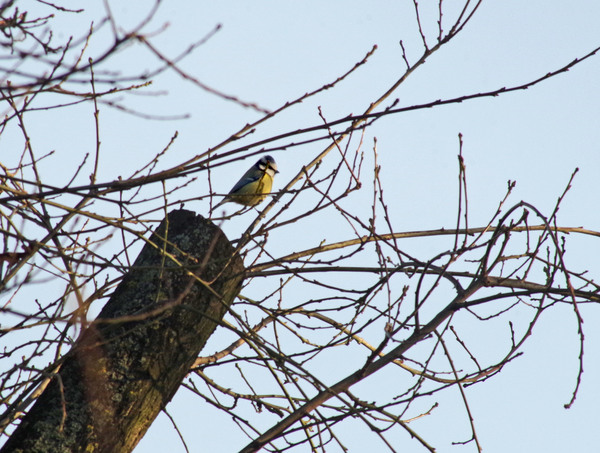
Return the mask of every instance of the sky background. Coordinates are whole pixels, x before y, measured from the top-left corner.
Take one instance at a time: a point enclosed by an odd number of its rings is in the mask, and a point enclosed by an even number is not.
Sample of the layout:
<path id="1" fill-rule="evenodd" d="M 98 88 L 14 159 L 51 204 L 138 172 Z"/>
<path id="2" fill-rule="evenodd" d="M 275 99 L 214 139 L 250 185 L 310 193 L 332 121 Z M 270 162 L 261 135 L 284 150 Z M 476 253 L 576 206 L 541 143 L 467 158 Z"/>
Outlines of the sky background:
<path id="1" fill-rule="evenodd" d="M 456 225 L 458 133 L 462 134 L 469 189 L 470 226 L 485 226 L 494 213 L 511 179 L 517 183 L 507 205 L 527 200 L 549 216 L 575 168 L 580 170 L 559 211 L 558 224 L 600 230 L 597 181 L 600 174 L 600 56 L 595 56 L 566 72 L 527 90 L 381 118 L 367 131 L 363 145 L 367 169 L 372 163 L 373 140 L 376 136 L 382 182 L 395 228 L 400 231 L 452 228 Z M 150 41 L 164 54 L 173 57 L 221 23 L 221 31 L 179 64 L 181 68 L 211 87 L 272 110 L 337 78 L 359 61 L 375 44 L 379 47 L 369 62 L 338 86 L 290 110 L 261 127 L 247 142 L 282 132 L 320 124 L 318 105 L 329 120 L 361 113 L 405 71 L 399 41 L 403 40 L 410 61 L 422 53 L 411 0 L 270 2 L 188 2 L 172 0 L 163 4 L 144 32 L 155 34 Z M 513 451 L 594 452 L 600 440 L 597 423 L 600 400 L 600 317 L 596 306 L 582 306 L 586 343 L 583 381 L 575 405 L 565 411 L 577 379 L 578 329 L 571 306 L 559 306 L 545 313 L 520 357 L 490 381 L 466 389 L 480 442 L 486 453 Z M 594 1 L 508 0 L 501 2 L 485 1 L 462 33 L 422 65 L 391 97 L 405 106 L 519 85 L 539 78 L 600 46 L 600 3 Z M 170 71 L 157 77 L 149 88 L 123 99 L 124 104 L 139 111 L 177 119 L 150 121 L 101 105 L 100 124 L 102 151 L 99 182 L 129 176 L 155 155 L 178 130 L 179 137 L 158 166 L 168 168 L 206 150 L 246 124 L 259 118 L 260 114 L 202 91 Z M 73 153 L 94 152 L 95 142 L 92 104 L 84 104 L 52 117 L 40 112 L 41 121 L 30 120 L 30 133 L 37 148 L 57 151 L 44 169 L 47 179 L 59 182 L 79 165 Z M 228 417 L 182 389 L 168 406 L 191 451 L 237 452 L 248 440 Z M 475 445 L 451 445 L 469 438 L 470 430 L 458 392 L 450 389 L 427 402 L 441 402 L 433 415 L 410 424 L 440 452 L 476 452 Z M 276 256 L 353 235 L 345 227 L 322 218 L 298 231 L 275 234 L 270 243 Z M 570 267 L 597 276 L 600 241 L 592 237 L 569 237 L 566 259 Z M 185 451 L 167 417 L 161 414 L 134 452 Z M 320 143 L 273 154 L 280 169 L 273 190 L 281 188 L 324 147 Z M 131 75 L 156 66 L 156 61 L 144 48 L 132 46 L 118 53 L 107 66 Z M 506 335 L 490 334 L 488 324 L 471 323 L 465 337 L 482 354 L 506 351 Z M 350 422 L 338 431 L 351 452 L 385 450 L 361 424 Z M 99 3 L 74 19 L 57 18 L 61 37 L 80 34 L 104 13 Z M 137 23 L 150 2 L 109 2 L 117 23 L 125 30 Z M 215 170 L 213 183 L 217 192 L 227 192 L 255 158 Z M 402 248 L 425 257 L 443 249 L 439 241 L 406 241 Z M 10 151 L 21 140 L 16 130 L 3 133 L 0 143 L 3 164 L 19 155 Z M 382 373 L 356 387 L 375 397 L 379 387 L 399 385 Z M 337 370 L 324 368 L 320 378 L 331 384 L 352 369 L 343 356 Z M 434 43 L 436 11 L 423 5 L 421 19 L 430 41 Z M 230 239 L 243 231 L 253 218 L 250 214 L 222 225 Z M 103 28 L 89 45 L 92 55 L 109 46 L 110 28 Z M 232 340 L 218 329 L 202 354 L 207 356 Z M 402 434 L 391 437 L 398 451 L 426 451 Z M 371 181 L 365 171 L 365 189 L 351 199 L 353 204 L 369 206 Z M 188 200 L 206 192 L 200 182 L 177 192 Z M 446 0 L 444 21 L 449 24 L 460 1 Z M 205 214 L 207 201 L 187 201 L 185 207 Z M 277 420 L 265 417 L 264 430 Z"/>

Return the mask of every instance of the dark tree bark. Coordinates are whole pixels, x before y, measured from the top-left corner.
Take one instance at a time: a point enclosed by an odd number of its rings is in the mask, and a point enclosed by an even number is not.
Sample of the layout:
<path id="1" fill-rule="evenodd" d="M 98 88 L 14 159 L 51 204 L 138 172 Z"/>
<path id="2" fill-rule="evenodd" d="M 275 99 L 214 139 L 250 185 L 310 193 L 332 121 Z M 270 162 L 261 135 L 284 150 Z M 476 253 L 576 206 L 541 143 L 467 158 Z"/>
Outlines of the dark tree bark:
<path id="1" fill-rule="evenodd" d="M 179 210 L 169 214 L 140 253 L 134 265 L 119 285 L 95 322 L 90 325 L 66 356 L 60 369 L 2 449 L 1 453 L 16 452 L 131 452 L 160 411 L 172 398 L 202 348 L 241 289 L 244 267 L 241 259 L 220 229 L 211 222 L 189 211 Z"/>

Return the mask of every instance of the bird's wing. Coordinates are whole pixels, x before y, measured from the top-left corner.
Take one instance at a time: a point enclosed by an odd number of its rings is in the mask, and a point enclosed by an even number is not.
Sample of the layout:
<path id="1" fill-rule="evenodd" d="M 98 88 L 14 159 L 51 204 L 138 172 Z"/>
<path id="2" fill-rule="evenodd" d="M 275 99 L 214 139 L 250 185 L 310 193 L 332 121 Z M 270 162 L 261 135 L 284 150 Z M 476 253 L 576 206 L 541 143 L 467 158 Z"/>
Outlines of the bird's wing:
<path id="1" fill-rule="evenodd" d="M 254 168 L 252 168 L 246 172 L 230 191 L 229 194 L 234 193 L 246 185 L 259 180 L 263 174 L 262 172 L 258 171 Z"/>

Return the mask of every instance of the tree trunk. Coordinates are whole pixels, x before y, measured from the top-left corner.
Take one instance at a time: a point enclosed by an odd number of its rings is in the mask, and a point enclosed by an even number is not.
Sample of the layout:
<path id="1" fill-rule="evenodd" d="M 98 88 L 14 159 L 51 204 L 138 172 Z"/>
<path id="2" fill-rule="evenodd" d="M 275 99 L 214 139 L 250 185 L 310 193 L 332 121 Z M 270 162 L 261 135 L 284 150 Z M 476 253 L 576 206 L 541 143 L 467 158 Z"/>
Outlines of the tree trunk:
<path id="1" fill-rule="evenodd" d="M 161 410 L 172 398 L 202 348 L 241 289 L 244 267 L 241 259 L 220 229 L 211 222 L 187 210 L 178 210 L 169 214 L 142 250 L 134 265 L 123 279 L 95 322 L 90 325 L 65 357 L 60 369 L 4 446 L 0 453 L 95 452 L 118 453 L 132 451 Z"/>

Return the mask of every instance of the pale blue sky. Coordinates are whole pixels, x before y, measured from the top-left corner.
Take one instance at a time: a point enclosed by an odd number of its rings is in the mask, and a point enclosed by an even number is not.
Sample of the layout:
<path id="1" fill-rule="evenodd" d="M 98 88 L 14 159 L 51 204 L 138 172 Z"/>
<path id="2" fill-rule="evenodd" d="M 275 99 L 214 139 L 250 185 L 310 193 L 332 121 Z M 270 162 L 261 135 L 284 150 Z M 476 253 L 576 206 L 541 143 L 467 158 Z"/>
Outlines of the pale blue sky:
<path id="1" fill-rule="evenodd" d="M 364 152 L 370 164 L 373 137 L 377 137 L 383 184 L 395 227 L 398 232 L 456 226 L 458 134 L 462 132 L 469 188 L 470 226 L 485 225 L 504 195 L 508 179 L 518 182 L 508 205 L 525 200 L 549 214 L 576 167 L 581 169 L 559 212 L 559 225 L 600 230 L 597 181 L 600 174 L 600 56 L 593 57 L 566 73 L 525 91 L 392 116 L 380 120 L 365 134 Z M 329 120 L 360 113 L 398 78 L 404 68 L 398 41 L 403 40 L 410 60 L 421 53 L 411 0 L 300 2 L 265 1 L 193 2 L 173 0 L 163 4 L 147 32 L 159 30 L 166 21 L 170 26 L 151 41 L 164 53 L 173 57 L 220 23 L 224 27 L 210 41 L 181 63 L 181 67 L 209 86 L 271 109 L 339 77 L 376 44 L 379 49 L 367 64 L 339 86 L 269 122 L 252 136 L 252 140 L 320 123 L 318 105 Z M 582 306 L 586 339 L 585 372 L 577 401 L 569 411 L 562 408 L 569 400 L 576 380 L 578 346 L 577 327 L 572 308 L 563 305 L 544 314 L 522 356 L 489 381 L 466 389 L 480 441 L 486 453 L 523 452 L 594 452 L 600 438 L 597 428 L 600 369 L 600 319 L 596 306 Z M 600 3 L 595 1 L 509 0 L 501 2 L 485 1 L 461 35 L 437 53 L 392 95 L 404 106 L 518 85 L 535 79 L 600 46 Z M 147 92 L 162 92 L 159 97 L 129 96 L 125 104 L 152 114 L 190 115 L 189 119 L 149 122 L 102 106 L 101 114 L 102 153 L 100 182 L 127 176 L 153 156 L 177 130 L 180 136 L 161 164 L 163 169 L 194 157 L 260 115 L 202 91 L 170 72 L 157 78 Z M 247 439 L 227 416 L 181 389 L 168 408 L 180 428 L 191 451 L 233 452 L 246 445 Z M 94 148 L 92 106 L 83 105 L 60 116 L 29 126 L 40 151 L 50 130 L 55 136 L 48 146 L 71 172 L 79 163 L 67 157 Z M 441 452 L 473 452 L 476 447 L 450 444 L 470 437 L 469 426 L 457 389 L 436 395 L 422 406 L 441 403 L 436 412 L 410 425 Z M 275 256 L 352 236 L 352 232 L 321 217 L 316 224 L 273 234 L 270 244 Z M 506 322 L 498 320 L 493 329 L 462 314 L 454 322 L 481 356 L 506 351 Z M 167 417 L 161 414 L 135 451 L 141 453 L 184 451 Z M 599 239 L 571 237 L 566 257 L 571 268 L 590 271 L 591 278 L 598 274 Z M 274 154 L 280 169 L 274 189 L 280 188 L 323 148 L 321 143 Z M 386 450 L 358 421 L 340 427 L 337 432 L 352 452 Z M 123 49 L 110 65 L 131 74 L 155 63 L 146 50 Z M 253 159 L 215 171 L 215 191 L 227 192 Z M 118 22 L 127 28 L 147 1 L 109 2 Z M 353 368 L 351 353 L 342 352 L 335 370 L 323 365 L 319 377 L 330 385 Z M 389 380 L 386 371 L 356 386 L 376 399 L 378 389 L 404 384 Z M 441 242 L 408 241 L 402 247 L 423 257 L 441 250 Z M 397 451 L 426 451 L 404 434 L 390 436 Z M 225 223 L 223 228 L 230 238 L 244 230 L 252 218 L 251 214 Z M 232 337 L 218 329 L 204 353 L 211 354 Z M 249 411 L 245 414 L 265 430 L 278 418 Z M 369 206 L 371 181 L 367 175 L 363 192 L 353 197 L 352 203 Z M 178 192 L 187 199 L 205 193 L 206 187 L 199 182 Z M 187 202 L 185 207 L 206 214 L 206 202 Z M 3 157 L 13 137 L 8 130 L 0 139 Z M 246 290 L 249 296 L 264 291 L 264 279 Z M 87 28 L 83 17 L 64 25 L 70 27 Z M 428 30 L 435 20 L 424 11 L 422 19 Z M 91 50 L 106 48 L 108 43 L 92 41 Z M 451 9 L 457 1 L 446 0 L 444 6 Z"/>

